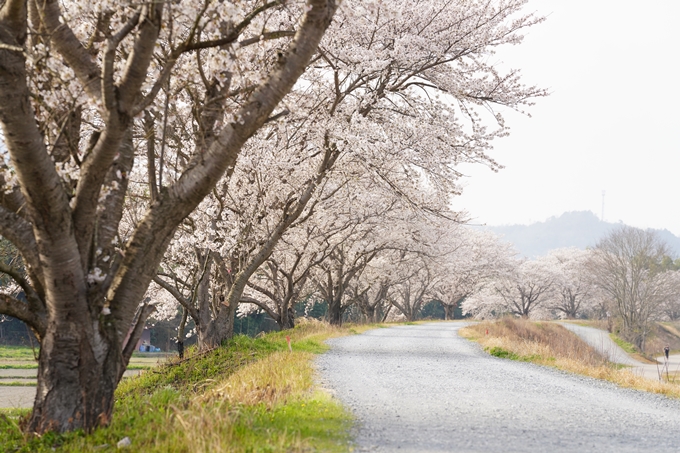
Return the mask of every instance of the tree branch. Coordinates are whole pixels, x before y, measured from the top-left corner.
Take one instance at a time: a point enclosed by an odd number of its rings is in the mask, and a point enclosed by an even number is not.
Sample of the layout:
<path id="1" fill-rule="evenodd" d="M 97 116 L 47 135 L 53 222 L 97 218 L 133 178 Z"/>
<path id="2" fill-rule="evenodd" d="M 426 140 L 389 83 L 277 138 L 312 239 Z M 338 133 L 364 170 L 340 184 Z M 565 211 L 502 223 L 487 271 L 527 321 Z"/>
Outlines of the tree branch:
<path id="1" fill-rule="evenodd" d="M 44 313 L 36 313 L 31 310 L 28 304 L 20 301 L 9 295 L 0 293 L 0 313 L 14 317 L 24 322 L 34 329 L 40 339 L 45 335 L 47 327 L 47 318 Z"/>
<path id="2" fill-rule="evenodd" d="M 158 276 L 154 276 L 153 281 L 171 294 L 189 313 L 192 318 L 196 321 L 199 319 L 199 314 L 195 307 L 191 303 L 191 302 L 184 297 L 177 289 L 173 287 Z"/>
<path id="3" fill-rule="evenodd" d="M 337 7 L 335 0 L 311 0 L 300 27 L 279 65 L 251 95 L 235 115 L 243 121 L 226 125 L 209 148 L 197 154 L 188 165 L 187 169 L 175 184 L 164 191 L 137 228 L 127 247 L 123 266 L 114 280 L 110 293 L 112 314 L 120 327 L 127 326 L 134 315 L 134 309 L 145 287 L 154 275 L 161 258 L 177 226 L 200 202 L 227 171 L 232 171 L 242 146 L 264 123 L 281 100 L 290 90 L 304 71 L 331 21 Z"/>
<path id="4" fill-rule="evenodd" d="M 137 315 L 132 328 L 130 331 L 127 343 L 123 346 L 122 353 L 124 366 L 120 367 L 120 373 L 118 380 L 122 379 L 123 374 L 135 349 L 136 344 L 143 332 L 147 319 L 156 309 L 155 305 L 144 304 L 139 309 L 136 314 Z"/>
<path id="5" fill-rule="evenodd" d="M 278 323 L 280 319 L 279 315 L 270 308 L 265 304 L 254 298 L 247 296 L 241 296 L 240 302 L 246 303 L 250 303 L 255 305 L 262 309 Z"/>
<path id="6" fill-rule="evenodd" d="M 74 72 L 83 85 L 88 95 L 95 99 L 101 99 L 101 71 L 93 58 L 62 18 L 58 0 L 37 0 L 35 3 L 38 9 L 42 21 L 56 49 L 64 58 L 68 65 Z"/>

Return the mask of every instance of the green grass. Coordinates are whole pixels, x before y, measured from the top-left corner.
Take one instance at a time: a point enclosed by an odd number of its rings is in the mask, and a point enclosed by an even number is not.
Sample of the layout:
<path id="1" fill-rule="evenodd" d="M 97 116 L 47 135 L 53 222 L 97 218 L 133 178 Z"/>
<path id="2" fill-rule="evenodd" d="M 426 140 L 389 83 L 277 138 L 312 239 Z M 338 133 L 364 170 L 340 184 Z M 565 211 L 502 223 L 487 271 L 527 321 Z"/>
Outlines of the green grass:
<path id="1" fill-rule="evenodd" d="M 615 334 L 614 333 L 610 333 L 610 338 L 619 346 L 626 352 L 629 354 L 636 354 L 639 352 L 636 347 L 632 344 L 622 339 Z"/>
<path id="2" fill-rule="evenodd" d="M 0 364 L 0 369 L 35 369 L 39 368 L 37 363 L 33 363 L 31 364 Z"/>
<path id="3" fill-rule="evenodd" d="M 176 360 L 121 382 L 117 391 L 113 419 L 109 427 L 97 429 L 88 435 L 80 431 L 63 434 L 48 433 L 40 437 L 26 438 L 19 428 L 22 418 L 28 417 L 29 411 L 0 411 L 0 450 L 15 452 L 87 452 L 115 450 L 117 442 L 127 436 L 133 441 L 129 451 L 162 452 L 224 451 L 242 452 L 349 451 L 351 417 L 347 411 L 326 394 L 313 390 L 309 357 L 328 348 L 322 341 L 330 335 L 347 334 L 347 330 L 329 333 L 317 326 L 307 327 L 303 326 L 292 331 L 270 334 L 257 339 L 240 336 L 233 339 L 228 345 L 203 354 L 196 354 L 181 362 Z M 259 363 L 278 356 L 287 364 L 297 357 L 306 370 L 291 368 L 285 378 L 272 383 L 281 387 L 274 397 L 268 394 L 253 402 L 242 403 L 222 397 L 221 389 L 233 386 L 230 376 L 238 376 L 237 382 L 245 381 L 242 376 L 249 377 L 248 371 Z M 291 391 L 289 383 L 300 379 L 302 373 L 302 390 Z M 289 355 L 285 335 L 293 337 L 293 355 Z"/>
<path id="4" fill-rule="evenodd" d="M 327 395 L 320 394 L 310 399 L 301 400 L 277 407 L 270 410 L 263 405 L 250 409 L 246 423 L 238 423 L 235 427 L 236 435 L 245 451 L 287 451 L 285 443 L 304 450 L 305 446 L 313 447 L 315 451 L 332 452 L 348 451 L 349 431 L 352 421 L 345 410 L 336 402 L 330 399 Z M 338 434 L 329 436 L 329 432 Z"/>
<path id="5" fill-rule="evenodd" d="M 497 346 L 490 348 L 484 348 L 490 355 L 501 358 L 506 358 L 512 360 L 519 360 L 520 356 L 519 355 L 509 351 Z"/>
<path id="6" fill-rule="evenodd" d="M 10 346 L 0 345 L 0 360 L 12 359 L 13 360 L 35 360 L 35 357 L 38 353 L 38 349 L 35 350 L 35 356 L 34 351 L 31 347 L 21 346 Z"/>
<path id="7" fill-rule="evenodd" d="M 0 387 L 25 387 L 36 386 L 37 382 L 36 381 L 30 382 L 8 381 L 2 382 L 4 381 L 0 381 Z"/>
<path id="8" fill-rule="evenodd" d="M 128 365 L 127 370 L 148 370 L 154 368 L 154 366 L 148 365 L 142 365 L 130 364 L 132 365 Z"/>
<path id="9" fill-rule="evenodd" d="M 539 355 L 520 355 L 497 346 L 489 348 L 484 348 L 490 355 L 501 358 L 505 358 L 511 360 L 521 361 L 526 362 L 535 362 L 542 358 L 538 356 Z M 552 357 L 543 358 L 545 360 L 552 361 L 556 360 Z"/>

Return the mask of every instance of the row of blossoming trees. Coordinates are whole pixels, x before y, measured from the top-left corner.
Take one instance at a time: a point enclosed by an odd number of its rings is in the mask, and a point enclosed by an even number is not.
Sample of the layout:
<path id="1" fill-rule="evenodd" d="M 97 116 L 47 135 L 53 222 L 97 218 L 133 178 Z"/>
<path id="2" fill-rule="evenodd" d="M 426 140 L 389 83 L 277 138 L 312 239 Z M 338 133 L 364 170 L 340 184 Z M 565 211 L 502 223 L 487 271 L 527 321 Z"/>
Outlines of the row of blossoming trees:
<path id="1" fill-rule="evenodd" d="M 525 0 L 468 1 L 366 0 L 184 0 L 165 2 L 50 0 L 3 0 L 0 4 L 0 120 L 2 127 L 0 233 L 22 256 L 16 267 L 3 263 L 0 270 L 14 281 L 0 295 L 0 313 L 20 319 L 32 328 L 40 342 L 37 396 L 26 430 L 38 433 L 104 426 L 112 419 L 113 395 L 148 318 L 156 308 L 146 292 L 167 291 L 196 323 L 202 346 L 216 345 L 231 336 L 234 316 L 244 301 L 268 311 L 283 327 L 292 325 L 290 306 L 312 284 L 329 304 L 331 322 L 340 322 L 349 297 L 364 305 L 368 317 L 379 299 L 390 296 L 406 313 L 414 312 L 427 290 L 453 294 L 434 266 L 450 266 L 450 276 L 461 270 L 441 257 L 472 246 L 454 224 L 464 217 L 448 210 L 450 197 L 459 193 L 457 165 L 468 162 L 499 168 L 487 154 L 494 140 L 507 134 L 502 109 L 521 110 L 544 91 L 522 85 L 517 71 L 496 66 L 495 48 L 520 43 L 525 30 L 542 19 L 522 11 Z M 399 281 L 400 289 L 380 290 Z"/>
<path id="2" fill-rule="evenodd" d="M 655 321 L 680 319 L 680 260 L 672 261 L 672 253 L 655 232 L 625 226 L 611 232 L 590 250 L 558 249 L 545 256 L 530 260 L 515 260 L 514 264 L 496 277 L 486 281 L 481 289 L 463 302 L 465 311 L 479 318 L 487 318 L 510 315 L 543 319 L 566 318 L 584 318 L 607 319 L 610 323 L 619 322 L 622 336 L 642 349 Z"/>

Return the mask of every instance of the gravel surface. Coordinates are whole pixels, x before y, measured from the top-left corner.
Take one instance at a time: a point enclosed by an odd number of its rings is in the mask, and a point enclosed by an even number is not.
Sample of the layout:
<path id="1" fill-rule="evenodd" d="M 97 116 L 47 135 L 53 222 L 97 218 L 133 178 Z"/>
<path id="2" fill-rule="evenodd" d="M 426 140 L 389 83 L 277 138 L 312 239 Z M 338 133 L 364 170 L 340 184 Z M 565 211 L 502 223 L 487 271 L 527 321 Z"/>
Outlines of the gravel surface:
<path id="1" fill-rule="evenodd" d="M 680 445 L 677 435 L 680 431 L 680 402 L 651 394 L 618 388 L 609 383 L 530 364 L 495 358 L 483 352 L 477 344 L 457 336 L 461 323 L 433 323 L 373 330 L 363 334 L 330 340 L 331 350 L 319 358 L 317 363 L 323 385 L 352 410 L 357 418 L 356 439 L 358 451 L 399 452 L 468 452 L 609 451 L 613 452 L 678 451 Z"/>

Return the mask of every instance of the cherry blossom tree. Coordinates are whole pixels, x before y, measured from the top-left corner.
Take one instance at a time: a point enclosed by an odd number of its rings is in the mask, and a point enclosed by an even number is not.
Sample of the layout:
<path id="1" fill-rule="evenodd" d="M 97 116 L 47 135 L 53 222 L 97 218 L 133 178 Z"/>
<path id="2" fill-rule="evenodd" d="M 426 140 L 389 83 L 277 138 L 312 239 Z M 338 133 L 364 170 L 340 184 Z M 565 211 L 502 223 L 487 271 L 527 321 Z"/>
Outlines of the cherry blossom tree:
<path id="1" fill-rule="evenodd" d="M 482 289 L 483 285 L 490 280 L 501 275 L 511 267 L 511 263 L 514 253 L 509 243 L 500 241 L 493 233 L 460 226 L 451 230 L 447 238 L 446 250 L 442 253 L 440 271 L 443 275 L 432 289 L 432 294 L 443 306 L 446 320 L 453 319 L 453 312 L 466 299 Z"/>
<path id="2" fill-rule="evenodd" d="M 542 20 L 531 15 L 520 15 L 522 0 L 495 4 L 475 2 L 462 7 L 445 2 L 435 2 L 425 8 L 407 1 L 384 4 L 352 4 L 342 10 L 322 43 L 320 56 L 303 76 L 304 82 L 284 100 L 285 111 L 279 131 L 273 131 L 267 137 L 275 136 L 289 154 L 287 162 L 298 162 L 306 156 L 321 154 L 324 158 L 316 177 L 300 180 L 310 181 L 306 189 L 280 187 L 276 184 L 259 185 L 264 191 L 254 198 L 238 198 L 252 202 L 262 219 L 268 217 L 277 202 L 289 208 L 277 227 L 264 228 L 253 236 L 261 247 L 248 250 L 237 259 L 221 245 L 220 255 L 228 276 L 223 305 L 209 324 L 215 328 L 213 344 L 231 335 L 230 326 L 248 282 L 300 215 L 319 188 L 337 166 L 335 186 L 339 186 L 370 174 L 374 184 L 384 186 L 419 209 L 436 212 L 445 208 L 451 195 L 458 193 L 456 165 L 461 162 L 481 162 L 496 168 L 496 163 L 485 154 L 494 139 L 508 133 L 502 118 L 491 106 L 498 105 L 518 109 L 531 103 L 531 98 L 545 94 L 541 89 L 521 85 L 516 71 L 501 76 L 495 68 L 482 62 L 482 57 L 493 54 L 495 46 L 520 43 L 523 29 Z M 483 115 L 476 111 L 481 107 L 481 112 L 494 111 L 487 119 L 497 126 L 490 129 L 483 125 Z M 282 193 L 290 193 L 296 198 L 293 205 L 279 199 Z M 223 231 L 235 231 L 234 223 L 221 222 Z M 228 209 L 234 197 L 225 201 L 213 200 Z M 241 223 L 249 234 L 253 232 L 252 222 Z M 232 184 L 221 196 L 237 193 Z M 253 180 L 263 179 L 253 167 Z M 286 159 L 272 161 L 279 167 Z M 216 212 L 214 208 L 207 207 L 206 212 Z M 288 174 L 286 181 L 296 180 Z M 427 185 L 435 190 L 422 190 Z M 237 188 L 249 188 L 247 183 Z"/>
<path id="3" fill-rule="evenodd" d="M 27 274 L 12 276 L 26 293 L 27 303 L 5 294 L 0 297 L 0 311 L 28 323 L 41 340 L 36 401 L 26 429 L 30 432 L 63 431 L 109 424 L 112 413 L 114 392 L 152 307 L 139 304 L 177 227 L 235 163 L 244 142 L 263 125 L 306 68 L 337 7 L 334 1 L 310 0 L 301 17 L 298 4 L 210 2 L 132 3 L 6 0 L 0 7 L 0 120 L 9 157 L 5 164 L 0 212 L 0 233 L 20 250 Z M 135 138 L 140 116 L 145 116 L 148 133 L 156 112 L 166 112 L 171 96 L 188 107 L 208 104 L 211 109 L 199 108 L 199 140 L 191 152 L 185 150 L 185 168 L 165 180 L 162 149 L 157 174 L 149 173 L 151 201 L 126 243 L 118 243 L 118 227 L 136 155 Z M 182 79 L 188 89 L 169 91 Z M 173 121 L 167 112 L 161 116 L 166 124 Z M 285 39 L 285 43 L 267 41 L 277 37 Z M 150 153 L 149 168 L 157 163 Z M 157 95 L 165 88 L 165 102 Z"/>
<path id="4" fill-rule="evenodd" d="M 393 253 L 382 253 L 368 264 L 359 275 L 348 287 L 348 295 L 352 302 L 357 306 L 361 313 L 365 322 L 373 323 L 382 321 L 388 310 L 388 294 L 390 289 L 395 283 Z"/>
<path id="5" fill-rule="evenodd" d="M 562 313 L 566 318 L 575 319 L 580 314 L 589 310 L 595 291 L 595 287 L 587 266 L 591 251 L 574 248 L 565 248 L 551 251 L 549 255 L 556 261 L 557 269 L 557 276 L 555 282 L 555 290 L 556 294 L 551 305 L 552 308 Z"/>
<path id="6" fill-rule="evenodd" d="M 276 321 L 281 330 L 293 328 L 295 324 L 295 304 L 306 298 L 314 292 L 314 287 L 309 278 L 312 270 L 327 258 L 328 249 L 313 247 L 319 243 L 313 239 L 318 233 L 316 225 L 308 224 L 294 231 L 281 241 L 281 245 L 277 249 L 270 257 L 262 268 L 248 281 L 249 291 L 241 300 L 255 305 L 264 311 Z"/>
<path id="7" fill-rule="evenodd" d="M 497 317 L 506 314 L 522 317 L 546 318 L 553 315 L 547 311 L 547 303 L 553 295 L 557 276 L 555 266 L 555 260 L 550 257 L 541 257 L 534 260 L 517 260 L 515 265 L 511 270 L 496 278 L 485 286 L 482 291 L 466 299 L 463 303 L 463 310 L 479 318 Z"/>
<path id="8" fill-rule="evenodd" d="M 328 304 L 328 320 L 333 325 L 341 325 L 344 312 L 352 305 L 352 300 L 346 297 L 346 292 L 350 284 L 363 269 L 376 257 L 383 246 L 382 244 L 373 245 L 369 242 L 363 242 L 364 236 L 357 237 L 350 237 L 337 244 L 332 250 L 327 259 L 319 264 L 312 275 L 320 298 Z"/>
<path id="9" fill-rule="evenodd" d="M 407 272 L 399 282 L 392 286 L 388 295 L 392 305 L 396 307 L 404 316 L 407 321 L 415 321 L 424 303 L 429 301 L 428 296 L 433 285 L 439 276 L 432 268 L 432 262 L 428 257 L 420 255 L 403 254 L 401 260 L 408 263 L 408 266 L 402 266 L 403 271 Z"/>

